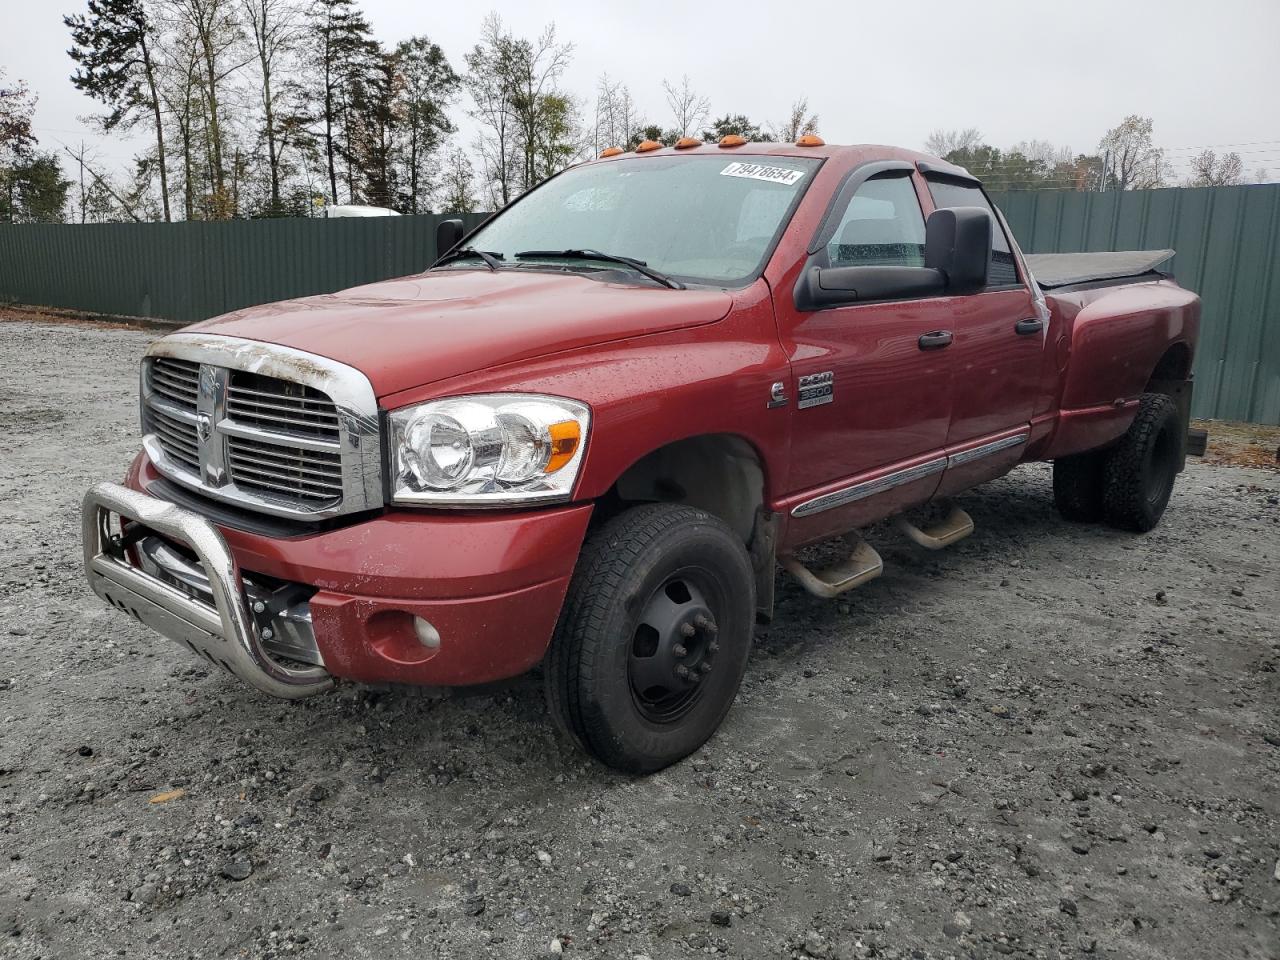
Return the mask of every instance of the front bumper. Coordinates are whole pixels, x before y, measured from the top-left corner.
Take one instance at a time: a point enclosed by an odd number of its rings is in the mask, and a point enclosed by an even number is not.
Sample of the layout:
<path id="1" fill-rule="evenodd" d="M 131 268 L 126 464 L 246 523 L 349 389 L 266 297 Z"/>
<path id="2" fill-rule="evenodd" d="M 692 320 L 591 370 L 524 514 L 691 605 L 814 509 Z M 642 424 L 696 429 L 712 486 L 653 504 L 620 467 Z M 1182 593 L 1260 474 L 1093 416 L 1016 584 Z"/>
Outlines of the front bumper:
<path id="1" fill-rule="evenodd" d="M 321 666 L 291 667 L 270 656 L 263 647 L 262 637 L 248 610 L 238 564 L 217 528 L 194 513 L 115 484 L 101 482 L 86 494 L 82 508 L 83 539 L 86 575 L 91 588 L 101 598 L 165 636 L 178 641 L 256 689 L 278 698 L 295 699 L 321 692 L 333 686 L 330 676 Z M 207 583 L 213 604 L 206 603 L 133 563 L 120 535 L 112 532 L 112 516 L 143 527 L 193 551 Z"/>
<path id="2" fill-rule="evenodd" d="M 293 615 L 300 631 L 307 617 L 322 681 L 337 677 L 363 682 L 459 687 L 499 680 L 525 672 L 540 661 L 550 641 L 592 511 L 590 504 L 523 512 L 391 512 L 331 530 L 295 537 L 270 536 L 222 526 L 156 495 L 159 478 L 143 455 L 129 471 L 125 488 L 102 485 L 142 500 L 113 499 L 103 506 L 107 513 L 141 512 L 136 521 L 197 554 L 204 576 L 183 579 L 217 582 L 234 616 L 224 626 L 217 602 L 193 613 L 191 590 L 159 590 L 134 566 L 102 549 L 103 535 L 95 534 L 93 552 L 114 575 L 110 593 L 89 557 L 89 522 L 86 518 L 86 563 L 95 591 L 117 607 L 142 591 L 146 596 L 183 594 L 178 623 L 135 602 L 136 614 L 151 627 L 200 651 L 213 641 L 189 637 L 193 619 L 205 636 L 231 637 L 240 648 L 260 652 L 268 670 L 280 666 L 281 623 L 255 615 L 255 584 L 275 587 L 278 596 L 290 596 L 283 588 L 294 584 L 306 589 L 306 606 L 278 604 L 277 616 Z M 254 682 L 228 664 L 228 670 L 275 697 L 306 695 L 274 683 Z M 414 618 L 428 622 L 440 640 L 431 647 L 424 643 Z M 158 515 L 171 519 L 168 531 L 147 519 Z M 263 641 L 261 627 L 275 625 L 276 638 Z M 195 545 L 184 531 L 199 531 Z M 242 668 L 253 676 L 253 657 Z M 222 547 L 201 551 L 208 542 Z M 134 551 L 145 568 L 147 557 Z"/>

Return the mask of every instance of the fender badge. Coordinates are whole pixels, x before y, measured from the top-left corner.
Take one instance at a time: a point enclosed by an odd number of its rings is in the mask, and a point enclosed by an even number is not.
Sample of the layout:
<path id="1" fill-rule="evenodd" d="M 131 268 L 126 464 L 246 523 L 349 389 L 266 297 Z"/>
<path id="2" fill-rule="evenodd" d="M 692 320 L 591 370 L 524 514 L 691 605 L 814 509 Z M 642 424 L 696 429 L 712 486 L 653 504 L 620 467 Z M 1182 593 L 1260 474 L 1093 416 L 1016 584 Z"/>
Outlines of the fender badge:
<path id="1" fill-rule="evenodd" d="M 799 380 L 798 409 L 805 409 L 833 402 L 834 378 L 834 371 L 826 371 L 803 376 Z"/>
<path id="2" fill-rule="evenodd" d="M 785 392 L 785 384 L 780 381 L 772 383 L 770 391 L 770 398 L 767 404 L 767 409 L 771 409 L 787 405 L 788 401 Z"/>

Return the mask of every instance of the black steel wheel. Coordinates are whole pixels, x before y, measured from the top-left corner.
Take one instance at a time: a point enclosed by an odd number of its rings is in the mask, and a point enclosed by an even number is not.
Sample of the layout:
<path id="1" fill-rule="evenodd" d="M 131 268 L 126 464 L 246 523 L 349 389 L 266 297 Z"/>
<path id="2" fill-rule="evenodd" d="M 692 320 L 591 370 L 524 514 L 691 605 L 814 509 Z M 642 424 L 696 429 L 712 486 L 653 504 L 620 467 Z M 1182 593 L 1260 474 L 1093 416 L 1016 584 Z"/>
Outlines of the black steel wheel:
<path id="1" fill-rule="evenodd" d="M 544 667 L 548 705 L 559 726 L 587 751 L 614 768 L 637 773 L 651 772 L 672 764 L 700 747 L 716 730 L 732 705 L 747 661 L 754 618 L 754 577 L 745 545 L 723 522 L 701 510 L 681 505 L 657 504 L 633 508 L 615 517 L 590 536 L 581 554 Z"/>
<path id="2" fill-rule="evenodd" d="M 714 584 L 706 585 L 711 578 L 705 572 L 694 569 L 678 571 L 654 591 L 640 612 L 628 659 L 628 676 L 637 707 L 646 718 L 655 723 L 667 723 L 676 720 L 693 705 L 704 686 L 702 681 L 712 671 L 720 646 L 718 640 L 718 623 L 707 594 L 714 594 Z"/>

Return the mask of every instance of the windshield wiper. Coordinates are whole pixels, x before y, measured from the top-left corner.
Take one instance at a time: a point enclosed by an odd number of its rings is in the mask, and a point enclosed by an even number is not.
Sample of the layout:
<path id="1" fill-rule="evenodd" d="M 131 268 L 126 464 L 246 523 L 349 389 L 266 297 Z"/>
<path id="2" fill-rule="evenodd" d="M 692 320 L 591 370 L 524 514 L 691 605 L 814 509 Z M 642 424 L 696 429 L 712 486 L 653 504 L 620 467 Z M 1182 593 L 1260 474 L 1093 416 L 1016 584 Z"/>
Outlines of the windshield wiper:
<path id="1" fill-rule="evenodd" d="M 684 285 L 668 276 L 650 267 L 643 261 L 625 256 L 610 254 L 589 248 L 583 249 L 549 250 L 532 250 L 515 253 L 515 259 L 569 259 L 592 260 L 622 264 L 667 287 L 674 289 L 685 289 Z"/>
<path id="2" fill-rule="evenodd" d="M 437 267 L 454 260 L 465 258 L 477 258 L 483 261 L 491 271 L 496 271 L 501 264 L 502 255 L 487 252 L 469 247 L 450 251 L 438 259 L 431 267 Z"/>

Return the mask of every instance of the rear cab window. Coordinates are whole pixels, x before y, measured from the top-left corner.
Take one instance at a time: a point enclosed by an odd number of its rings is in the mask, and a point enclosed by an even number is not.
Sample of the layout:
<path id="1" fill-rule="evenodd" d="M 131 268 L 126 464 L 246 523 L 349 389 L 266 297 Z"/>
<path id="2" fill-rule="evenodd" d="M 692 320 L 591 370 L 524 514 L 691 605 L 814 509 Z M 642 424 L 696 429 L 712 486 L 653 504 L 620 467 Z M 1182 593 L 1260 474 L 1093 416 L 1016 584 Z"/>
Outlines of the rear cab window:
<path id="1" fill-rule="evenodd" d="M 988 289 L 1021 285 L 1016 263 L 1009 240 L 1004 231 L 1000 218 L 978 183 L 930 177 L 926 178 L 929 190 L 937 208 L 976 207 L 985 209 L 991 214 L 993 222 L 993 254 L 988 280 Z"/>

